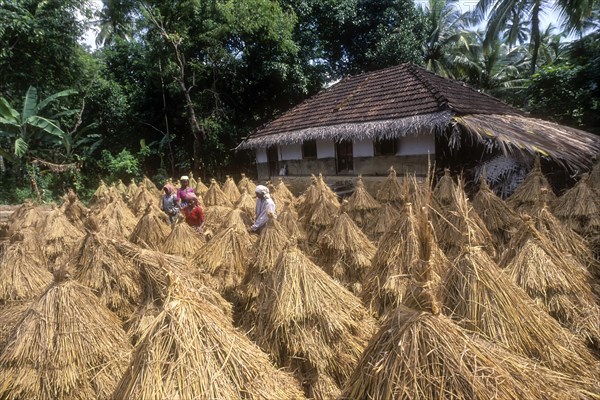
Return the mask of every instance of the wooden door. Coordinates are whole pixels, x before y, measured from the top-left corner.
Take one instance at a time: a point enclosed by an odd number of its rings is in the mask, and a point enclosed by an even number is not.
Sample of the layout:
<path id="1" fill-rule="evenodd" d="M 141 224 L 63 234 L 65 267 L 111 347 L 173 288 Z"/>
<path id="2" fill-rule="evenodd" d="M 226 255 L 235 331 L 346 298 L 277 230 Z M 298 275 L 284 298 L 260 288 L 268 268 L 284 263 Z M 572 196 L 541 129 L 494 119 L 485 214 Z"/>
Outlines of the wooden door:
<path id="1" fill-rule="evenodd" d="M 353 146 L 352 141 L 344 141 L 336 142 L 336 168 L 338 174 L 343 173 L 347 173 L 353 171 Z"/>
<path id="2" fill-rule="evenodd" d="M 278 151 L 277 146 L 272 146 L 267 149 L 267 158 L 269 169 L 269 175 L 272 176 L 276 176 L 280 173 L 279 172 Z"/>

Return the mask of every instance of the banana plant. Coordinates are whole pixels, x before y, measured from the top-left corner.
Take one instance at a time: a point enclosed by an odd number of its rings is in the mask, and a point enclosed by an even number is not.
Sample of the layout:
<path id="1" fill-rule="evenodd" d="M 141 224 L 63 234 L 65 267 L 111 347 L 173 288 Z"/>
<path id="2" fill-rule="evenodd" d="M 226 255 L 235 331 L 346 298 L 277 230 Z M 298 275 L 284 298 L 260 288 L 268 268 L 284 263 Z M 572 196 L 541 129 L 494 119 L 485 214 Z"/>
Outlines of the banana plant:
<path id="1" fill-rule="evenodd" d="M 31 86 L 27 91 L 23 103 L 23 107 L 20 113 L 4 98 L 0 96 L 0 151 L 0 155 L 10 162 L 17 162 L 28 154 L 34 141 L 47 142 L 50 146 L 62 143 L 67 153 L 71 152 L 73 145 L 71 135 L 59 127 L 58 118 L 76 114 L 80 111 L 76 109 L 63 111 L 48 117 L 44 117 L 39 114 L 51 103 L 61 98 L 75 94 L 76 90 L 64 90 L 39 101 L 37 88 Z M 10 145 L 7 149 L 6 144 Z"/>

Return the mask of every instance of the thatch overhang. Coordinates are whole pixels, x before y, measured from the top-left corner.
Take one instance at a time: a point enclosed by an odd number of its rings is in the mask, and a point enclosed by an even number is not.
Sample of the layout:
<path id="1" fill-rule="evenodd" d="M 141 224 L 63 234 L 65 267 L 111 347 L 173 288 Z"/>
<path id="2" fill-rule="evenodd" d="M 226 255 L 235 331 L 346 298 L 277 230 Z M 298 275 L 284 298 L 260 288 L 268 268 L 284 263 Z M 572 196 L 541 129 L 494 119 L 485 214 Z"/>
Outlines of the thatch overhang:
<path id="1" fill-rule="evenodd" d="M 398 66 L 346 78 L 295 107 L 274 120 L 260 127 L 238 145 L 237 150 L 265 148 L 275 145 L 295 144 L 310 140 L 343 140 L 388 139 L 421 134 L 448 134 L 450 147 L 460 146 L 461 137 L 469 137 L 474 143 L 483 144 L 489 151 L 496 150 L 505 154 L 521 153 L 527 155 L 541 154 L 572 170 L 589 169 L 593 160 L 600 151 L 600 138 L 590 133 L 530 117 L 525 113 L 462 83 L 441 77 L 413 64 L 403 64 Z"/>

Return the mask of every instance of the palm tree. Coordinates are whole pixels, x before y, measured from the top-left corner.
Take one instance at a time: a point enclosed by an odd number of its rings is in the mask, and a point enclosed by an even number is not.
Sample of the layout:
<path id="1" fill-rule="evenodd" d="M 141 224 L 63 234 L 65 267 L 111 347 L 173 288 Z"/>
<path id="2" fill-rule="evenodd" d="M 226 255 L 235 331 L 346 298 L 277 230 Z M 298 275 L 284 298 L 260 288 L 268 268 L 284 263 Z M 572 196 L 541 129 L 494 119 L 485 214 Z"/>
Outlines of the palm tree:
<path id="1" fill-rule="evenodd" d="M 531 58 L 529 72 L 533 74 L 537 66 L 542 37 L 540 29 L 540 15 L 549 9 L 553 3 L 548 0 L 479 0 L 473 14 L 475 23 L 481 23 L 486 17 L 488 18 L 486 34 L 484 44 L 488 44 L 500 36 L 509 26 L 513 27 L 519 25 L 524 21 L 530 26 L 530 38 Z M 591 15 L 594 7 L 595 0 L 558 0 L 556 6 L 568 29 L 573 30 L 580 30 L 585 19 Z"/>
<path id="2" fill-rule="evenodd" d="M 467 24 L 467 15 L 461 13 L 457 6 L 459 0 L 428 0 L 427 7 L 421 7 L 420 11 L 427 20 L 429 29 L 426 41 L 423 46 L 423 50 L 424 60 L 426 68 L 440 75 L 451 78 L 459 78 L 461 74 L 460 69 L 461 63 L 459 59 L 468 48 L 471 32 L 466 30 Z"/>
<path id="3" fill-rule="evenodd" d="M 134 6 L 134 2 L 130 0 L 102 0 L 102 9 L 97 13 L 98 19 L 96 22 L 100 29 L 96 37 L 96 45 L 100 47 L 113 41 L 118 37 L 129 41 L 133 35 L 133 29 L 134 17 L 132 11 Z"/>

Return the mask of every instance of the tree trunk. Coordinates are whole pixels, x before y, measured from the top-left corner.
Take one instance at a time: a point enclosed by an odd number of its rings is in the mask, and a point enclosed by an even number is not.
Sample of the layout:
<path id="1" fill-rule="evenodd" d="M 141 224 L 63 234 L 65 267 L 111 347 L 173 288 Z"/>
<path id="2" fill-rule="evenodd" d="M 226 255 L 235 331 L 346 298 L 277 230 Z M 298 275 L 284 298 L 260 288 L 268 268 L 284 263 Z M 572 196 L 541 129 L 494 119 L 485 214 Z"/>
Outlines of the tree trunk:
<path id="1" fill-rule="evenodd" d="M 540 45 L 541 38 L 540 31 L 540 20 L 539 16 L 541 7 L 540 0 L 536 0 L 536 1 L 532 10 L 532 22 L 531 37 L 532 57 L 530 69 L 530 74 L 532 75 L 536 72 L 536 67 Z"/>

